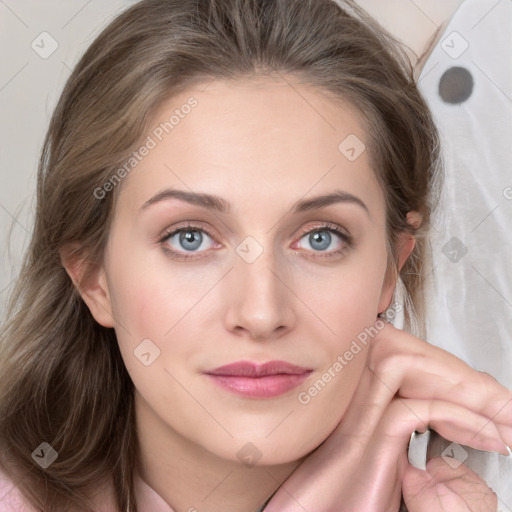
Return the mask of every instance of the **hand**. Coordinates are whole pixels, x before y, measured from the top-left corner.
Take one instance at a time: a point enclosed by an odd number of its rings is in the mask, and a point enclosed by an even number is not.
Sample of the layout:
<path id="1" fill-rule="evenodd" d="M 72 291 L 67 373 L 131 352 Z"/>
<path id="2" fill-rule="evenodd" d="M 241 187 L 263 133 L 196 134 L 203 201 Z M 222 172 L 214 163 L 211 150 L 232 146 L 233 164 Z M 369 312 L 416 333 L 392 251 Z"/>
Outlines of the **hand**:
<path id="1" fill-rule="evenodd" d="M 409 512 L 426 512 L 439 511 L 462 512 L 496 512 L 498 507 L 498 500 L 496 494 L 473 472 L 463 464 L 455 468 L 450 467 L 442 458 L 434 458 L 427 463 L 427 470 L 423 471 L 410 466 L 404 474 L 403 485 L 404 500 L 408 507 Z"/>
<path id="2" fill-rule="evenodd" d="M 337 427 L 325 441 L 305 459 L 276 492 L 266 508 L 265 512 L 398 512 L 402 493 L 409 512 L 444 511 L 446 502 L 454 512 L 472 510 L 496 512 L 495 496 L 476 475 L 462 465 L 455 471 L 442 461 L 431 460 L 425 473 L 409 465 L 406 452 L 411 433 L 415 430 L 422 432 L 430 426 L 446 439 L 481 450 L 494 451 L 507 455 L 506 444 L 512 445 L 512 393 L 487 374 L 475 370 L 453 355 L 386 323 L 371 342 L 365 368 L 348 409 Z M 484 499 L 479 509 L 474 509 L 470 492 L 477 483 Z"/>

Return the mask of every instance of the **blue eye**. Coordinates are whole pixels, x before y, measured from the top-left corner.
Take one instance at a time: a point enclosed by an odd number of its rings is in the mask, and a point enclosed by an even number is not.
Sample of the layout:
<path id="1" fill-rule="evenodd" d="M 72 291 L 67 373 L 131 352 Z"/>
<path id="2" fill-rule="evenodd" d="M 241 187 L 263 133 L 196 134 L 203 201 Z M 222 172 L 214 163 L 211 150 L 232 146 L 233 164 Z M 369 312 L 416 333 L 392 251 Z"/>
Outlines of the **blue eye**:
<path id="1" fill-rule="evenodd" d="M 327 253 L 325 254 L 319 254 L 320 257 L 330 257 L 338 255 L 344 251 L 352 245 L 352 241 L 350 236 L 335 225 L 327 224 L 323 226 L 316 227 L 311 230 L 306 231 L 302 233 L 303 235 L 300 240 L 306 240 L 309 247 L 305 247 L 314 252 Z M 336 244 L 336 239 L 338 239 L 338 244 Z"/>
<path id="2" fill-rule="evenodd" d="M 320 231 L 315 231 L 311 232 L 303 238 L 307 240 L 311 248 L 315 250 L 324 251 L 328 249 L 331 244 L 333 238 L 330 231 L 326 230 L 322 230 Z"/>
<path id="3" fill-rule="evenodd" d="M 198 249 L 201 245 L 203 240 L 203 236 L 200 231 L 192 230 L 185 231 L 181 231 L 172 237 L 174 238 L 178 235 L 178 242 L 181 246 L 183 248 L 187 250 L 194 250 Z"/>
<path id="4" fill-rule="evenodd" d="M 206 237 L 211 238 L 207 231 L 202 228 L 193 225 L 189 225 L 174 230 L 174 231 L 166 233 L 164 235 L 160 240 L 161 245 L 171 245 L 173 249 L 164 246 L 166 250 L 178 258 L 186 259 L 190 257 L 183 254 L 178 251 L 193 252 L 198 252 L 198 249 L 207 249 L 211 247 L 202 247 L 204 242 L 206 241 Z"/>
<path id="5" fill-rule="evenodd" d="M 188 224 L 175 229 L 165 232 L 160 239 L 159 243 L 162 247 L 164 251 L 171 255 L 175 260 L 187 260 L 195 258 L 196 254 L 211 248 L 215 245 L 214 237 L 206 230 L 202 227 Z M 349 234 L 334 224 L 327 223 L 323 225 L 314 227 L 313 229 L 302 231 L 300 241 L 306 240 L 309 247 L 306 248 L 313 256 L 322 258 L 338 256 L 352 246 L 352 240 Z M 300 246 L 298 248 L 303 249 L 304 247 Z M 338 238 L 338 244 L 335 243 Z"/>

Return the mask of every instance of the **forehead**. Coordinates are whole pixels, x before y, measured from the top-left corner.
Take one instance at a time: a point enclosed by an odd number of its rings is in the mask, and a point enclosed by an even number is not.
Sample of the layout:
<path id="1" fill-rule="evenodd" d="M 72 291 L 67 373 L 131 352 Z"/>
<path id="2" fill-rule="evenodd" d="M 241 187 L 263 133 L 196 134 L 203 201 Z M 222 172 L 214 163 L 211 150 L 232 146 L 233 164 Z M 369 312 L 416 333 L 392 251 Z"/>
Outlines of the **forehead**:
<path id="1" fill-rule="evenodd" d="M 380 189 L 370 164 L 367 150 L 368 140 L 361 113 L 350 103 L 340 100 L 335 100 L 316 88 L 286 79 L 260 78 L 232 81 L 215 80 L 194 85 L 168 99 L 158 109 L 144 138 L 152 147 L 123 184 L 132 202 L 141 205 L 153 194 L 166 187 L 173 186 L 225 196 L 228 191 L 240 203 L 277 197 L 281 201 L 319 193 L 340 187 L 355 195 L 364 195 L 369 202 L 378 204 L 381 199 Z"/>

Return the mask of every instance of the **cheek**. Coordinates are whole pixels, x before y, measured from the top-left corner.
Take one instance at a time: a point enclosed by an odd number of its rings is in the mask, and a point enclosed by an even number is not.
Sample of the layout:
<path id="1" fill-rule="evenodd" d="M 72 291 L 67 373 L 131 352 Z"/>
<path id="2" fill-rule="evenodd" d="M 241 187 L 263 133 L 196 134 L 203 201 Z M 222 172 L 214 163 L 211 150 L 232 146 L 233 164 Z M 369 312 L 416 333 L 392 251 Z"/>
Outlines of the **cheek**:
<path id="1" fill-rule="evenodd" d="M 151 364 L 151 368 L 176 368 L 181 360 L 188 360 L 195 352 L 204 350 L 205 331 L 210 331 L 205 326 L 205 317 L 221 321 L 222 285 L 216 285 L 220 279 L 218 271 L 207 267 L 202 272 L 192 266 L 171 265 L 162 256 L 134 250 L 122 258 L 115 259 L 116 253 L 112 252 L 112 262 L 119 261 L 117 265 L 110 265 L 109 274 L 109 284 L 112 308 L 116 324 L 116 335 L 125 364 L 133 379 L 143 387 L 146 378 L 156 378 L 155 372 L 147 372 L 137 357 L 142 343 L 159 356 Z M 122 252 L 118 250 L 117 256 Z"/>
<path id="2" fill-rule="evenodd" d="M 113 253 L 109 271 L 112 308 L 116 322 L 120 325 L 119 336 L 121 344 L 131 337 L 129 344 L 134 346 L 146 338 L 162 341 L 168 340 L 186 324 L 190 326 L 190 319 L 195 317 L 195 330 L 200 327 L 202 319 L 216 315 L 221 323 L 224 312 L 222 304 L 233 304 L 233 290 L 225 287 L 221 278 L 229 266 L 206 263 L 202 266 L 167 262 L 162 255 L 134 249 L 130 251 Z M 342 348 L 343 342 L 374 322 L 377 312 L 385 269 L 385 249 L 380 245 L 356 252 L 337 265 L 323 266 L 304 261 L 286 269 L 282 277 L 299 299 L 299 303 L 290 295 L 290 304 L 297 304 L 295 314 L 309 319 L 310 329 L 317 322 L 319 330 L 328 327 L 333 335 L 331 342 L 331 349 Z M 202 311 L 199 319 L 196 311 Z"/>
<path id="3" fill-rule="evenodd" d="M 282 419 L 282 407 L 262 413 L 256 421 L 234 409 L 229 398 L 216 400 L 196 372 L 204 362 L 209 363 L 221 349 L 228 361 L 235 342 L 226 334 L 224 321 L 229 308 L 242 304 L 244 290 L 235 288 L 221 277 L 230 269 L 228 264 L 181 265 L 172 263 L 147 251 L 118 252 L 111 262 L 108 274 L 113 310 L 119 325 L 116 330 L 120 348 L 127 369 L 140 395 L 161 418 L 184 436 L 230 457 L 236 452 L 231 442 L 220 443 L 223 434 L 199 406 L 190 399 L 190 392 L 200 403 L 209 404 L 223 417 L 223 424 L 243 440 L 252 431 L 255 438 L 266 432 L 261 439 L 262 451 L 275 454 L 276 460 L 291 460 L 290 446 L 301 446 L 304 454 L 318 446 L 338 424 L 350 401 L 357 384 L 366 358 L 367 346 L 361 343 L 359 349 L 351 344 L 375 321 L 385 268 L 380 247 L 361 251 L 337 265 L 323 266 L 305 262 L 292 265 L 285 261 L 280 276 L 293 292 L 283 296 L 291 310 L 296 332 L 290 334 L 289 339 L 295 343 L 293 350 L 302 350 L 317 368 L 315 381 L 302 390 L 307 404 L 299 400 L 297 391 L 289 405 L 298 411 L 293 423 L 284 423 L 277 437 L 264 438 Z M 146 366 L 133 354 L 144 338 L 154 341 L 161 352 L 150 366 Z M 207 343 L 210 339 L 223 343 L 220 350 Z M 212 425 L 206 434 L 202 424 Z M 233 270 L 230 279 L 238 278 Z M 172 413 L 177 410 L 181 411 L 179 416 Z"/>
<path id="4" fill-rule="evenodd" d="M 372 325 L 377 317 L 379 304 L 385 272 L 385 262 L 365 261 L 361 258 L 357 264 L 341 267 L 332 271 L 328 277 L 315 276 L 316 278 L 308 278 L 308 284 L 304 292 L 304 296 L 307 300 L 337 335 L 346 340 L 348 336 L 357 335 L 359 330 Z"/>
<path id="5" fill-rule="evenodd" d="M 368 350 L 372 339 L 378 332 L 374 326 L 376 319 L 384 270 L 384 266 L 374 265 L 351 266 L 351 271 L 337 273 L 319 289 L 318 285 L 312 288 L 308 299 L 318 312 L 323 324 L 314 319 L 310 319 L 310 329 L 318 334 L 318 346 L 322 354 L 322 366 L 318 369 L 316 378 L 307 389 L 303 389 L 299 401 L 304 409 L 304 414 L 323 417 L 322 425 L 316 430 L 317 439 L 323 440 L 336 426 L 344 415 L 355 391 L 365 364 Z M 329 333 L 325 330 L 326 325 L 329 329 Z"/>
<path id="6" fill-rule="evenodd" d="M 144 336 L 152 335 L 161 338 L 178 322 L 184 317 L 204 293 L 205 283 L 193 277 L 193 271 L 185 272 L 178 267 L 168 266 L 163 258 L 148 257 L 147 253 L 135 251 L 123 258 L 116 258 L 119 264 L 111 265 L 110 276 L 111 302 L 115 319 L 131 333 Z"/>

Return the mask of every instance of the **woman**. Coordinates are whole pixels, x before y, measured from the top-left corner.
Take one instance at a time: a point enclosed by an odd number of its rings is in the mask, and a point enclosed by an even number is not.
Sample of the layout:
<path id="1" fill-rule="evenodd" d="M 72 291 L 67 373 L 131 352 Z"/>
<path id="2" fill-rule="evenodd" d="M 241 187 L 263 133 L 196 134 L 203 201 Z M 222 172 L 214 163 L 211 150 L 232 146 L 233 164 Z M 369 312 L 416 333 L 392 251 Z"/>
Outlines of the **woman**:
<path id="1" fill-rule="evenodd" d="M 430 114 L 415 86 L 410 68 L 390 39 L 349 1 L 339 6 L 330 0 L 187 0 L 143 0 L 119 16 L 96 39 L 73 71 L 54 113 L 41 157 L 35 230 L 2 339 L 0 442 L 2 467 L 23 497 L 39 510 L 193 511 L 306 510 L 398 510 L 402 498 L 411 512 L 473 506 L 466 490 L 472 489 L 482 511 L 496 509 L 496 497 L 478 477 L 460 465 L 456 470 L 436 458 L 425 473 L 407 464 L 406 449 L 411 432 L 431 426 L 450 441 L 505 454 L 512 441 L 512 394 L 488 376 L 478 373 L 453 356 L 385 322 L 404 307 L 405 328 L 421 335 L 423 286 L 428 272 L 427 232 L 437 180 L 438 138 Z M 404 295 L 394 294 L 399 276 Z"/>

